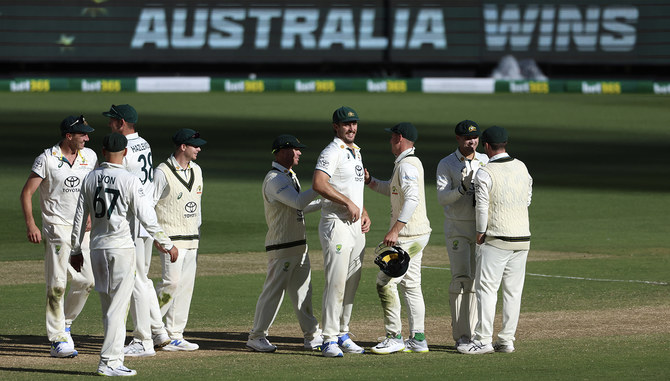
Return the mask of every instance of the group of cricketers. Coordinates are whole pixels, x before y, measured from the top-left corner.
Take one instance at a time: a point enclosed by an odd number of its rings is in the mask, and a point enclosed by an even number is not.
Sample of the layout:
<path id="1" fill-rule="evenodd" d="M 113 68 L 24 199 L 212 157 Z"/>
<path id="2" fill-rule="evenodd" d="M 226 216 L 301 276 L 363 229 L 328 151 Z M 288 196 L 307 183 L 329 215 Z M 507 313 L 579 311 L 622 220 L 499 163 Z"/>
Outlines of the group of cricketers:
<path id="1" fill-rule="evenodd" d="M 111 133 L 104 136 L 101 153 L 105 161 L 98 163 L 96 152 L 84 146 L 93 130 L 83 115 L 66 117 L 60 124 L 61 140 L 36 158 L 20 197 L 30 243 L 45 243 L 46 318 L 51 357 L 73 357 L 78 355 L 71 334 L 71 324 L 81 311 L 93 287 L 99 292 L 102 308 L 104 336 L 97 373 L 106 376 L 133 376 L 137 372 L 124 366 L 124 357 L 154 356 L 156 347 L 168 351 L 191 351 L 199 348 L 182 337 L 187 322 L 196 272 L 196 259 L 200 233 L 203 183 L 201 168 L 194 162 L 206 141 L 193 129 L 180 129 L 171 137 L 175 147 L 173 155 L 154 169 L 150 144 L 135 131 L 139 115 L 131 105 L 111 105 L 103 115 L 109 118 Z M 155 288 L 148 276 L 153 245 L 161 252 L 162 280 Z M 39 188 L 42 223 L 41 231 L 36 225 L 32 209 L 32 196 Z M 132 342 L 125 346 L 126 320 L 129 308 L 135 325 Z M 64 297 L 68 272 L 72 278 L 68 297 Z"/>
<path id="2" fill-rule="evenodd" d="M 194 287 L 201 220 L 202 171 L 195 161 L 205 142 L 195 130 L 181 129 L 172 136 L 176 151 L 154 170 L 150 144 L 136 133 L 137 113 L 131 105 L 113 105 L 106 113 L 112 133 L 104 136 L 101 165 L 94 150 L 84 147 L 92 130 L 83 116 L 66 118 L 60 125 L 62 141 L 37 156 L 21 196 L 29 242 L 45 242 L 45 273 L 47 300 L 46 326 L 53 357 L 73 357 L 77 355 L 69 326 L 81 311 L 92 287 L 100 293 L 105 335 L 97 374 L 128 377 L 137 373 L 123 365 L 124 356 L 153 356 L 158 348 L 169 351 L 193 351 L 199 347 L 183 338 Z M 364 353 L 365 349 L 353 341 L 349 328 L 355 296 L 361 276 L 366 237 L 372 223 L 362 201 L 365 187 L 389 197 L 391 220 L 379 247 L 405 250 L 411 258 L 406 272 L 397 278 L 380 271 L 375 282 L 384 317 L 385 338 L 369 350 L 377 354 L 429 351 L 424 327 L 425 308 L 421 285 L 421 259 L 431 233 L 424 188 L 424 170 L 414 148 L 420 133 L 412 123 L 402 122 L 386 129 L 395 161 L 390 180 L 375 179 L 364 166 L 360 148 L 355 142 L 360 120 L 356 110 L 343 105 L 332 114 L 333 139 L 321 152 L 314 168 L 312 189 L 303 190 L 294 170 L 305 147 L 294 135 L 278 135 L 271 144 L 274 158 L 261 187 L 268 231 L 264 242 L 268 259 L 266 279 L 257 304 L 246 347 L 259 352 L 274 352 L 278 348 L 266 338 L 286 293 L 291 300 L 308 350 L 319 350 L 325 358 Z M 439 162 L 436 176 L 438 201 L 445 211 L 444 231 L 452 276 L 449 288 L 453 338 L 458 352 L 471 354 L 513 351 L 530 240 L 528 212 L 532 194 L 532 179 L 523 163 L 505 152 L 509 133 L 496 125 L 482 132 L 476 122 L 466 119 L 455 126 L 457 149 Z M 311 270 L 304 219 L 306 213 L 321 210 L 318 231 L 324 261 L 324 283 L 321 326 L 313 314 Z M 148 277 L 153 245 L 161 253 L 162 279 L 155 287 Z M 503 322 L 497 340 L 493 341 L 493 323 L 498 290 L 503 285 Z M 32 211 L 31 196 L 39 188 L 43 228 L 37 228 Z M 408 336 L 402 337 L 400 289 L 407 309 L 409 325 Z M 133 339 L 124 348 L 125 322 L 129 309 L 134 323 Z M 68 272 L 72 278 L 69 294 L 64 297 Z M 486 154 L 476 151 L 481 144 Z"/>

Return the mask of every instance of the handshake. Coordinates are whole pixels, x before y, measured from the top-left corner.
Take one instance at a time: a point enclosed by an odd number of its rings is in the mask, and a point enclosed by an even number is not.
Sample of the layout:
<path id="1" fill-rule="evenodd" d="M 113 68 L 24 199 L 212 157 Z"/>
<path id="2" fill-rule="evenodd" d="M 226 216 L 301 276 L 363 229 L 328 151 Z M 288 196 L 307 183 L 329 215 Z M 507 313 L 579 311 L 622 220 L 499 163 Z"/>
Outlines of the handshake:
<path id="1" fill-rule="evenodd" d="M 464 167 L 461 173 L 461 183 L 459 187 L 459 193 L 470 196 L 474 195 L 475 191 L 474 187 L 473 180 L 474 171 L 469 171 L 467 167 Z"/>

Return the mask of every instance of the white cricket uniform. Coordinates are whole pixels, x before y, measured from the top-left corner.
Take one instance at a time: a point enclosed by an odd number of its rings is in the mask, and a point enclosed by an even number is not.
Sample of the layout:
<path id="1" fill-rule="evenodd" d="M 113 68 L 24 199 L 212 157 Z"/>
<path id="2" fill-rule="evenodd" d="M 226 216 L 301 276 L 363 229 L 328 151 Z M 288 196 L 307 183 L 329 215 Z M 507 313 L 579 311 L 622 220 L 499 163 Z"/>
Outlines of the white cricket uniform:
<path id="1" fill-rule="evenodd" d="M 513 344 L 519 317 L 527 256 L 530 246 L 530 235 L 528 211 L 532 196 L 532 179 L 524 163 L 516 159 L 512 159 L 506 152 L 491 157 L 488 163 L 475 176 L 476 202 L 476 232 L 486 233 L 485 242 L 476 248 L 477 266 L 475 284 L 479 314 L 479 321 L 475 329 L 475 338 L 485 344 L 492 342 L 494 320 L 496 308 L 498 288 L 503 285 L 502 329 L 498 334 L 498 343 L 505 345 Z"/>
<path id="2" fill-rule="evenodd" d="M 156 288 L 161 313 L 165 318 L 165 325 L 168 334 L 172 340 L 183 340 L 183 333 L 188 320 L 197 268 L 197 253 L 199 242 L 201 221 L 203 181 L 201 168 L 192 160 L 185 168 L 181 168 L 173 155 L 166 162 L 162 163 L 156 168 L 154 201 L 158 220 L 179 250 L 179 256 L 176 262 L 172 263 L 168 255 L 161 255 L 162 269 L 162 279 Z"/>
<path id="3" fill-rule="evenodd" d="M 470 172 L 475 172 L 474 177 L 481 166 L 485 165 L 488 161 L 488 157 L 484 154 L 477 152 L 472 160 L 466 159 L 457 148 L 455 152 L 445 157 L 439 162 L 436 175 L 438 203 L 443 206 L 445 218 L 444 225 L 444 231 L 451 272 L 451 280 L 449 288 L 453 338 L 456 342 L 462 337 L 469 341 L 473 336 L 478 317 L 476 297 L 474 288 L 475 268 L 475 247 L 476 243 L 474 195 L 462 193 L 460 189 L 463 168 Z"/>
<path id="4" fill-rule="evenodd" d="M 266 223 L 268 227 L 265 242 L 266 251 L 268 256 L 267 276 L 256 306 L 253 326 L 248 339 L 254 339 L 266 336 L 281 306 L 284 295 L 288 293 L 306 341 L 310 341 L 321 334 L 318 322 L 313 313 L 312 300 L 311 269 L 303 214 L 320 209 L 322 199 L 314 200 L 319 194 L 311 189 L 301 192 L 299 182 L 295 173 L 274 161 L 264 180 L 262 190 Z"/>
<path id="5" fill-rule="evenodd" d="M 130 310 L 134 325 L 133 338 L 142 341 L 144 348 L 153 348 L 152 334 L 162 334 L 166 333 L 165 327 L 162 321 L 159 304 L 156 295 L 153 282 L 148 276 L 150 268 L 152 252 L 152 239 L 140 224 L 133 225 L 140 229 L 135 236 L 136 268 L 136 274 Z M 125 168 L 140 179 L 145 194 L 153 196 L 153 178 L 154 174 L 152 153 L 149 143 L 137 133 L 126 135 L 127 141 L 127 152 L 123 163 Z M 153 201 L 151 197 L 147 199 Z"/>
<path id="6" fill-rule="evenodd" d="M 408 319 L 410 327 L 410 337 L 417 333 L 424 333 L 425 307 L 421 286 L 421 263 L 423 251 L 430 238 L 431 229 L 426 210 L 424 183 L 424 173 L 421 161 L 414 155 L 415 149 L 411 148 L 404 151 L 396 158 L 393 173 L 389 181 L 381 181 L 372 177 L 369 185 L 372 190 L 390 197 L 391 203 L 391 227 L 398 221 L 406 224 L 398 235 L 398 245 L 410 254 L 410 264 L 406 273 L 400 277 L 393 278 L 380 271 L 377 276 L 377 291 L 382 304 L 386 334 L 394 337 L 401 334 L 402 329 L 401 318 L 401 306 L 397 286 L 401 287 L 408 310 Z"/>
<path id="7" fill-rule="evenodd" d="M 355 295 L 360 279 L 365 246 L 365 236 L 362 232 L 360 218 L 355 222 L 351 222 L 346 207 L 325 198 L 322 202 L 321 219 L 319 225 L 319 234 L 324 256 L 325 279 L 322 310 L 322 326 L 324 342 L 337 341 L 337 336 L 349 333 L 349 326 Z M 325 172 L 330 178 L 329 182 L 333 188 L 347 197 L 363 212 L 364 170 L 359 146 L 350 148 L 336 136 L 333 141 L 321 152 L 315 169 Z"/>
<path id="8" fill-rule="evenodd" d="M 65 330 L 80 313 L 94 284 L 93 274 L 90 266 L 88 233 L 84 240 L 82 253 L 85 258 L 85 264 L 81 272 L 76 272 L 69 264 L 70 240 L 74 215 L 83 178 L 97 166 L 97 157 L 93 150 L 85 148 L 77 153 L 74 163 L 69 163 L 61 153 L 60 143 L 47 149 L 35 159 L 31 170 L 42 179 L 39 187 L 42 221 L 42 230 L 45 246 L 45 278 L 47 299 L 46 308 L 46 323 L 47 335 L 50 341 L 67 341 Z M 67 298 L 64 298 L 68 271 L 72 277 L 71 285 Z"/>
<path id="9" fill-rule="evenodd" d="M 134 222 L 137 218 L 148 232 L 166 249 L 172 248 L 172 243 L 166 234 L 158 224 L 155 212 L 152 208 L 151 196 L 144 193 L 141 182 L 121 165 L 103 162 L 101 166 L 93 171 L 84 179 L 81 192 L 77 206 L 72 234 L 72 254 L 79 254 L 80 244 L 85 228 L 86 217 L 91 214 L 91 262 L 95 279 L 95 288 L 100 294 L 103 316 L 104 338 L 102 347 L 100 364 L 115 368 L 123 364 L 123 349 L 125 337 L 125 323 L 135 278 Z"/>

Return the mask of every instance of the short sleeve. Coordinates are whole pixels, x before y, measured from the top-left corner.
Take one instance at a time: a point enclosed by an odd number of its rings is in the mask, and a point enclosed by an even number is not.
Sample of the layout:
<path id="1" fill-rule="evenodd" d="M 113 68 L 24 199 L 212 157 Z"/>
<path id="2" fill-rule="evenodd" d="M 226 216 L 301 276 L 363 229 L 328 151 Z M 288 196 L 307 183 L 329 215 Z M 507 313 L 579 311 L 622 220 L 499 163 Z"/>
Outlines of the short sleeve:
<path id="1" fill-rule="evenodd" d="M 31 170 L 36 174 L 42 178 L 46 178 L 46 158 L 44 154 L 41 154 L 36 158 L 34 162 Z"/>

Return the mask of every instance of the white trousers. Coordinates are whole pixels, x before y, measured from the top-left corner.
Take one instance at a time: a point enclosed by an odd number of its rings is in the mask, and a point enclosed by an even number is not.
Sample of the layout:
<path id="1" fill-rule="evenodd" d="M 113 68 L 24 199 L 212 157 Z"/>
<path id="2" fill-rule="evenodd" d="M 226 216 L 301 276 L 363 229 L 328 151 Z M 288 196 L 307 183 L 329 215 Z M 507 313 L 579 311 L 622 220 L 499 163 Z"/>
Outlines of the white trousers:
<path id="1" fill-rule="evenodd" d="M 475 254 L 476 238 L 475 221 L 445 219 L 444 230 L 451 271 L 451 280 L 449 288 L 451 317 L 452 321 L 452 334 L 454 341 L 458 341 L 462 336 L 471 339 L 474 335 L 474 330 L 478 320 L 477 303 L 474 286 L 476 267 Z"/>
<path id="2" fill-rule="evenodd" d="M 400 237 L 398 245 L 410 254 L 410 263 L 407 272 L 401 277 L 392 278 L 380 271 L 377 276 L 377 290 L 383 309 L 386 334 L 395 336 L 402 332 L 401 314 L 401 305 L 397 287 L 401 288 L 408 311 L 408 319 L 411 338 L 416 333 L 424 333 L 425 307 L 421 286 L 421 263 L 423 251 L 429 240 L 430 234 L 410 240 L 404 240 Z"/>
<path id="3" fill-rule="evenodd" d="M 325 279 L 322 307 L 322 329 L 325 342 L 337 341 L 337 336 L 349 332 L 349 325 L 355 296 L 361 276 L 365 245 L 365 235 L 362 233 L 360 219 L 355 223 L 345 222 L 339 219 L 321 219 L 319 226 L 319 236 L 323 251 Z"/>
<path id="4" fill-rule="evenodd" d="M 91 267 L 89 244 L 90 240 L 90 233 L 86 232 L 83 239 L 81 248 L 84 262 L 81 272 L 77 272 L 69 263 L 71 247 L 72 226 L 64 225 L 52 225 L 43 227 L 43 234 L 45 246 L 45 255 L 44 268 L 46 291 L 46 330 L 49 341 L 66 341 L 65 332 L 66 326 L 70 326 L 82 310 L 89 295 L 94 286 L 94 279 Z M 72 277 L 67 297 L 64 297 L 66 288 L 68 271 Z"/>
<path id="5" fill-rule="evenodd" d="M 149 237 L 139 237 L 135 239 L 136 269 L 135 282 L 132 294 L 130 309 L 134 325 L 133 337 L 138 340 L 141 340 L 145 348 L 149 348 L 153 347 L 152 333 L 158 334 L 166 332 L 153 282 L 148 276 L 150 268 L 153 244 L 153 239 Z"/>
<path id="6" fill-rule="evenodd" d="M 257 303 L 254 318 L 253 328 L 248 339 L 253 339 L 266 336 L 280 308 L 285 294 L 290 297 L 297 318 L 305 339 L 310 340 L 321 335 L 318 322 L 313 313 L 312 300 L 311 269 L 307 246 L 306 245 L 304 253 L 287 257 L 277 258 L 270 258 L 268 262 L 266 279 Z"/>
<path id="7" fill-rule="evenodd" d="M 498 290 L 502 284 L 503 301 L 502 314 L 502 327 L 498 335 L 498 343 L 505 345 L 513 343 L 520 312 L 521 299 L 525 276 L 525 272 L 528 250 L 503 250 L 485 243 L 477 246 L 476 252 L 477 262 L 477 275 L 475 279 L 475 287 L 477 296 L 479 312 L 479 321 L 475 330 L 475 338 L 486 344 L 492 342 L 494 321 Z"/>
<path id="8" fill-rule="evenodd" d="M 114 369 L 123 364 L 124 358 L 123 350 L 126 333 L 126 319 L 135 279 L 135 251 L 132 247 L 127 249 L 105 249 L 91 250 L 91 261 L 96 284 L 95 288 L 99 292 L 102 310 L 104 335 L 101 353 L 100 365 L 106 365 Z"/>
<path id="9" fill-rule="evenodd" d="M 171 339 L 183 339 L 183 333 L 188 320 L 196 273 L 197 265 L 197 249 L 185 249 L 179 248 L 179 253 L 177 261 L 172 263 L 168 254 L 161 254 L 162 270 L 162 279 L 156 288 L 161 313 L 165 318 L 165 327 Z"/>

